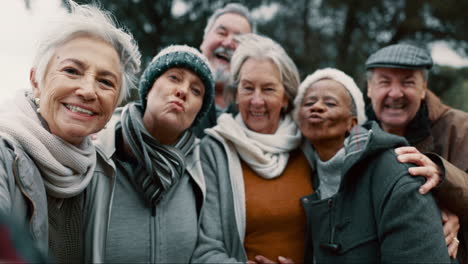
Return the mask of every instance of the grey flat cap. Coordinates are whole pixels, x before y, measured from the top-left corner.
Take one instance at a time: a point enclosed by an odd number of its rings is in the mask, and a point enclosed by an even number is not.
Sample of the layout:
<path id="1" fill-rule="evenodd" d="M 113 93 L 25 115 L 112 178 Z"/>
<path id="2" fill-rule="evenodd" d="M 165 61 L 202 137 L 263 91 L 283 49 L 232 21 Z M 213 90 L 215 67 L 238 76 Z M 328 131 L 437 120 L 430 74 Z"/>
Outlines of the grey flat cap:
<path id="1" fill-rule="evenodd" d="M 368 59 L 365 64 L 367 69 L 374 68 L 392 68 L 415 69 L 429 69 L 432 67 L 433 63 L 432 59 L 430 55 L 426 50 L 412 45 L 406 44 L 395 44 L 383 48 L 377 51 L 371 55 Z"/>

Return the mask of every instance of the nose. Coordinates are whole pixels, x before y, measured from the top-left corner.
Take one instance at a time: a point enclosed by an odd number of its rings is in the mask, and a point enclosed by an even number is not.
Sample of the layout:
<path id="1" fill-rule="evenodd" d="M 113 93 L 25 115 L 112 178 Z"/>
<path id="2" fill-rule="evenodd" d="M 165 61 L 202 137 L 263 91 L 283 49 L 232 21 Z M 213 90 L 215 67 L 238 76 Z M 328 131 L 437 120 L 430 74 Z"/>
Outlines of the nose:
<path id="1" fill-rule="evenodd" d="M 313 104 L 310 109 L 311 112 L 317 112 L 321 113 L 325 111 L 326 109 L 324 102 L 321 100 L 319 100 Z"/>
<path id="2" fill-rule="evenodd" d="M 388 96 L 392 98 L 399 98 L 403 96 L 402 87 L 400 85 L 394 84 L 396 85 L 391 86 L 389 91 Z"/>
<path id="3" fill-rule="evenodd" d="M 178 87 L 177 86 L 175 96 L 184 101 L 186 100 L 186 97 L 190 84 L 185 82 Z"/>
<path id="4" fill-rule="evenodd" d="M 96 89 L 96 81 L 94 77 L 95 76 L 89 76 L 83 78 L 81 83 L 76 91 L 77 95 L 81 97 L 86 101 L 91 101 L 96 99 L 97 98 Z"/>
<path id="5" fill-rule="evenodd" d="M 236 48 L 237 44 L 236 40 L 234 39 L 235 35 L 233 34 L 228 34 L 223 40 L 222 45 L 227 48 L 234 49 Z"/>
<path id="6" fill-rule="evenodd" d="M 254 92 L 251 100 L 251 104 L 254 106 L 263 106 L 264 102 L 263 96 L 262 96 L 261 92 L 259 92 L 258 90 Z"/>

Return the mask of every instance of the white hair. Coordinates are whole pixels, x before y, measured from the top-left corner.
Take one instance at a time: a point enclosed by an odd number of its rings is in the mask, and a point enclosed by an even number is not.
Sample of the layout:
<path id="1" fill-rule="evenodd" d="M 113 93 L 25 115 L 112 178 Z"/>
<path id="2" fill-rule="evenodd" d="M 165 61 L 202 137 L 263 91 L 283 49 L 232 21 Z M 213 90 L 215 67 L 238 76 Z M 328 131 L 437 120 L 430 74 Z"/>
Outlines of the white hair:
<path id="1" fill-rule="evenodd" d="M 288 113 L 294 106 L 293 101 L 296 96 L 298 87 L 300 83 L 300 79 L 298 70 L 292 59 L 290 58 L 282 47 L 272 39 L 255 34 L 251 33 L 236 37 L 240 42 L 231 60 L 231 71 L 232 81 L 235 85 L 236 90 L 240 79 L 240 71 L 245 61 L 250 58 L 271 60 L 275 64 L 279 71 L 280 75 L 280 80 L 283 84 L 288 101 L 288 108 L 283 112 Z"/>
<path id="2" fill-rule="evenodd" d="M 114 20 L 108 12 L 102 10 L 98 7 L 90 5 L 79 5 L 71 0 L 67 1 L 71 11 L 60 16 L 57 21 L 51 21 L 46 30 L 39 41 L 35 57 L 33 61 L 33 67 L 35 71 L 36 80 L 39 84 L 45 76 L 46 69 L 56 49 L 70 40 L 78 36 L 87 35 L 101 39 L 107 42 L 114 47 L 118 54 L 122 68 L 122 83 L 118 100 L 119 105 L 130 92 L 130 89 L 135 87 L 136 79 L 136 74 L 139 72 L 141 55 L 138 49 L 136 42 L 131 34 L 118 27 Z"/>
<path id="3" fill-rule="evenodd" d="M 299 124 L 299 108 L 301 107 L 306 91 L 315 83 L 321 80 L 326 79 L 330 79 L 342 84 L 351 96 L 352 107 L 356 109 L 351 109 L 353 114 L 357 116 L 358 121 L 359 125 L 365 123 L 367 119 L 365 112 L 365 106 L 362 92 L 360 90 L 352 78 L 343 72 L 339 70 L 332 68 L 325 68 L 316 71 L 312 74 L 308 75 L 299 87 L 297 95 L 294 101 L 295 108 L 293 113 L 293 117 L 297 124 Z"/>
<path id="4" fill-rule="evenodd" d="M 256 31 L 256 23 L 247 7 L 241 4 L 237 3 L 229 3 L 231 4 L 227 4 L 224 8 L 218 9 L 209 17 L 207 24 L 204 30 L 204 37 L 202 38 L 206 38 L 207 34 L 211 31 L 215 23 L 216 19 L 222 15 L 229 13 L 232 13 L 237 14 L 245 18 L 248 22 L 251 28 L 251 32 L 255 33 Z"/>

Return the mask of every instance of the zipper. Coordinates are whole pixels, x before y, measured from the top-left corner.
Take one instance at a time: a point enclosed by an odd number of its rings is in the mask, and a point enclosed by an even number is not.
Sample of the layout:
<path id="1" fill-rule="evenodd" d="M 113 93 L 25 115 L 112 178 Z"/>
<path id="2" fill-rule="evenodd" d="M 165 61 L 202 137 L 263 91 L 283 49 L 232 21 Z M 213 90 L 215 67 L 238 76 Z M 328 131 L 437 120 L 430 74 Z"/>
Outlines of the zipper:
<path id="1" fill-rule="evenodd" d="M 151 209 L 151 217 L 150 230 L 150 234 L 151 240 L 150 238 L 151 243 L 150 248 L 150 263 L 156 263 L 156 258 L 155 254 L 156 246 L 156 239 L 155 235 L 156 231 L 156 205 L 153 205 Z"/>

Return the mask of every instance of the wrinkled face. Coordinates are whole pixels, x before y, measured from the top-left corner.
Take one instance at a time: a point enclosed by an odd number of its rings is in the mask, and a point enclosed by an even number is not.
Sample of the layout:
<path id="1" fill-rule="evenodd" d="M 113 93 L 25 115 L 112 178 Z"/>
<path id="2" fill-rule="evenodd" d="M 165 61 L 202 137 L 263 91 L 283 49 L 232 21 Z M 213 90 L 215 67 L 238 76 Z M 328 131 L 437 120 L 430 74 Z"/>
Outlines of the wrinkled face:
<path id="1" fill-rule="evenodd" d="M 420 106 L 425 94 L 427 83 L 423 78 L 422 72 L 419 70 L 404 69 L 384 68 L 374 68 L 372 77 L 368 82 L 368 95 L 371 100 L 374 111 L 384 130 L 391 129 L 400 129 L 405 128 L 410 121 L 414 118 Z"/>
<path id="2" fill-rule="evenodd" d="M 244 122 L 249 129 L 258 133 L 270 134 L 274 134 L 278 128 L 281 116 L 281 109 L 288 106 L 288 101 L 285 93 L 285 89 L 281 81 L 280 73 L 277 67 L 271 60 L 265 59 L 260 59 L 248 58 L 241 67 L 236 100 L 238 104 L 238 108 Z"/>
<path id="3" fill-rule="evenodd" d="M 229 81 L 230 61 L 237 44 L 234 38 L 237 35 L 251 32 L 250 24 L 246 18 L 236 13 L 226 13 L 217 18 L 213 26 L 206 35 L 202 43 L 200 48 L 202 52 L 207 58 L 214 73 L 215 82 L 225 82 Z"/>
<path id="4" fill-rule="evenodd" d="M 159 139 L 171 137 L 175 140 L 187 129 L 191 126 L 203 103 L 205 88 L 203 83 L 199 77 L 190 70 L 183 68 L 170 68 L 156 79 L 147 96 L 147 106 L 143 118 L 144 124 L 148 131 L 155 131 L 164 136 Z M 165 144 L 170 144 L 174 142 L 161 142 Z"/>
<path id="5" fill-rule="evenodd" d="M 68 142 L 77 145 L 81 143 L 85 137 L 102 129 L 110 118 L 117 103 L 122 83 L 122 69 L 119 57 L 115 49 L 109 44 L 103 40 L 87 36 L 80 36 L 72 39 L 56 49 L 48 64 L 42 82 L 38 84 L 36 80 L 35 69 L 31 70 L 31 82 L 35 97 L 40 99 L 40 115 L 44 118 L 48 125 L 51 133 L 56 135 Z"/>
<path id="6" fill-rule="evenodd" d="M 329 79 L 324 79 L 316 82 L 311 85 L 306 92 L 298 113 L 298 118 L 301 130 L 304 136 L 312 143 L 324 140 L 335 140 L 343 142 L 346 136 L 346 132 L 349 132 L 353 126 L 357 124 L 357 118 L 351 114 L 352 99 L 345 89 L 343 85 L 336 81 Z"/>

